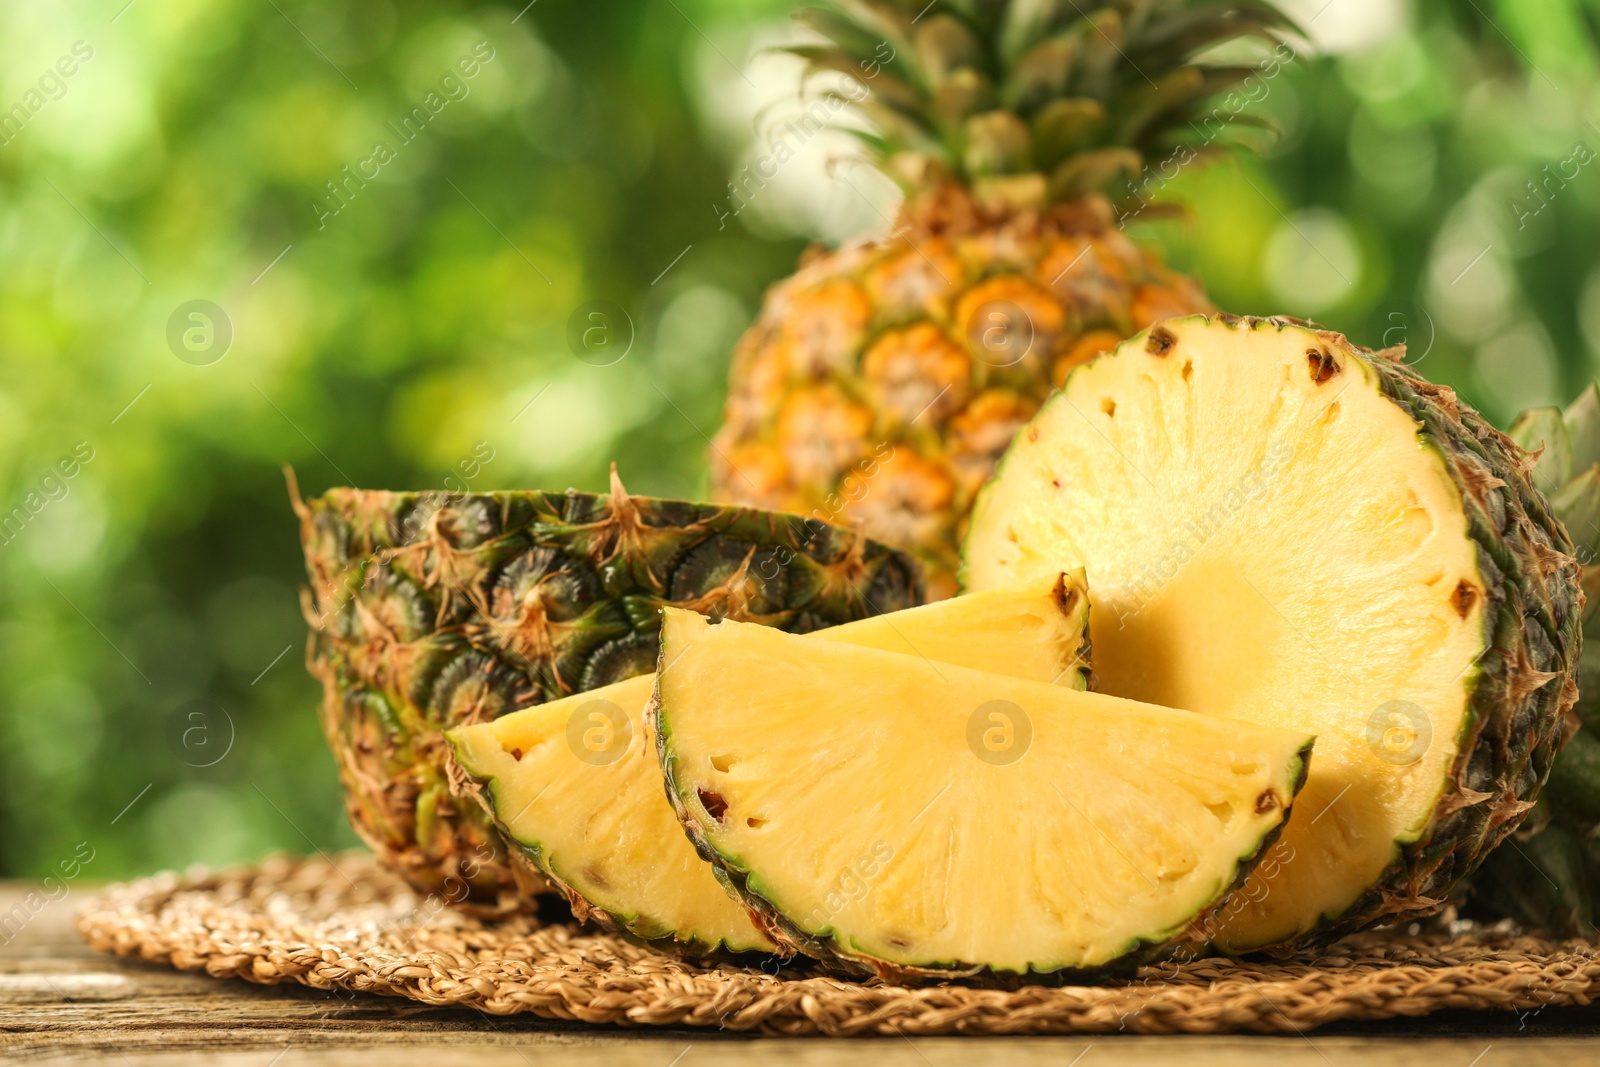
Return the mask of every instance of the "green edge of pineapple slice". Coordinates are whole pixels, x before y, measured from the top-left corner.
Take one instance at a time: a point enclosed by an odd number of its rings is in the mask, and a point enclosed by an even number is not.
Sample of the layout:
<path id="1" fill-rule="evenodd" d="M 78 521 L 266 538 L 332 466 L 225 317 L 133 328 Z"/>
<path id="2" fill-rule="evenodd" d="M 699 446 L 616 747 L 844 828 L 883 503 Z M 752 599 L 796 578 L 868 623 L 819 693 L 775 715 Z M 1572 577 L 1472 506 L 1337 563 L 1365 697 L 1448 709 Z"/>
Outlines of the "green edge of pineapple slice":
<path id="1" fill-rule="evenodd" d="M 663 619 L 663 662 L 653 707 L 661 765 L 678 815 L 697 846 L 777 941 L 848 970 L 889 978 L 991 975 L 1012 981 L 1062 974 L 1087 979 L 1126 969 L 1183 944 L 1205 944 L 1213 915 L 1274 838 L 1303 782 L 1314 738 L 1302 732 L 1256 727 L 869 648 L 762 637 L 755 627 L 668 609 Z"/>
<path id="2" fill-rule="evenodd" d="M 1298 809 L 1282 833 L 1285 861 L 1240 892 L 1251 901 L 1216 933 L 1224 951 L 1312 948 L 1369 925 L 1430 916 L 1530 808 L 1567 731 L 1580 641 L 1578 572 L 1568 537 L 1532 484 L 1517 448 L 1447 389 L 1424 381 L 1403 362 L 1403 350 L 1369 353 L 1336 334 L 1293 320 L 1193 316 L 1157 324 L 1075 371 L 1014 442 L 977 502 L 963 552 L 965 584 L 979 590 L 1068 566 L 1086 566 L 1091 584 L 1096 688 L 1116 695 L 1318 734 L 1317 757 Z"/>
<path id="3" fill-rule="evenodd" d="M 643 717 L 655 688 L 655 675 L 643 675 L 448 733 L 456 767 L 455 788 L 476 797 L 527 862 L 561 889 L 580 918 L 591 918 L 642 940 L 670 942 L 689 955 L 728 951 L 774 951 L 776 947 L 718 882 L 715 870 L 695 853 L 664 793 L 654 745 Z M 934 661 L 975 664 L 1076 690 L 1085 689 L 1088 672 L 1088 599 L 1081 571 L 884 615 L 816 632 L 808 640 L 856 643 Z"/>

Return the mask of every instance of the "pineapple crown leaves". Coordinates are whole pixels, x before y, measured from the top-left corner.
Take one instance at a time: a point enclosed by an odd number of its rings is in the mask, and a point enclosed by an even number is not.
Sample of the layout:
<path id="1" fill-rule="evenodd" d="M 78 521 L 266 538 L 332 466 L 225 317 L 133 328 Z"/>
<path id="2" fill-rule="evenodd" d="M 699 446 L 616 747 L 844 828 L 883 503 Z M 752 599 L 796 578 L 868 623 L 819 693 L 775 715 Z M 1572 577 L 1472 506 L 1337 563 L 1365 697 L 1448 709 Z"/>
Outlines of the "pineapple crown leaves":
<path id="1" fill-rule="evenodd" d="M 1065 199 L 1139 174 L 1146 152 L 1210 146 L 1212 135 L 1196 127 L 1208 102 L 1259 72 L 1259 67 L 1215 64 L 1202 57 L 1216 46 L 1249 37 L 1280 45 L 1298 28 L 1271 3 L 1209 0 L 934 0 L 830 0 L 829 6 L 803 10 L 796 18 L 826 41 L 783 49 L 807 62 L 809 73 L 832 72 L 852 78 L 851 89 L 832 88 L 822 95 L 834 109 L 850 104 L 873 128 L 852 130 L 882 166 L 907 155 L 934 164 L 934 170 L 972 184 L 1024 177 L 1053 199 Z M 1232 115 L 1230 121 L 1245 126 L 1267 125 L 1253 116 Z"/>
<path id="2" fill-rule="evenodd" d="M 1592 381 L 1565 410 L 1549 406 L 1524 411 L 1515 421 L 1507 435 L 1533 456 L 1532 478 L 1569 534 L 1580 565 L 1586 600 L 1584 609 L 1585 633 L 1590 639 L 1600 637 L 1600 383 Z"/>
<path id="3" fill-rule="evenodd" d="M 1555 407 L 1534 408 L 1520 414 L 1508 433 L 1517 444 L 1537 456 L 1532 470 L 1535 484 L 1547 496 L 1554 511 L 1566 527 L 1578 551 L 1579 559 L 1591 568 L 1600 552 L 1600 384 L 1592 381 L 1565 411 Z"/>

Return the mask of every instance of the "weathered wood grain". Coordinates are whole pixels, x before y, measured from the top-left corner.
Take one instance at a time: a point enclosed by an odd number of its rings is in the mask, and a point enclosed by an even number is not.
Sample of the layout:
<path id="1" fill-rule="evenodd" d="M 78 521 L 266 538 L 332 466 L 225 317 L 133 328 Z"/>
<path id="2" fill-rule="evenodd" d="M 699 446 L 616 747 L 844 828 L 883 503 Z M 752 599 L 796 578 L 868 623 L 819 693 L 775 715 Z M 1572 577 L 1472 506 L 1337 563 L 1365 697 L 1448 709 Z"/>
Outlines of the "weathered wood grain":
<path id="1" fill-rule="evenodd" d="M 433 1008 L 399 999 L 219 980 L 92 953 L 73 930 L 70 917 L 88 889 L 76 886 L 69 896 L 40 908 L 19 930 L 0 926 L 0 1061 L 291 1067 L 406 1064 L 430 1067 L 697 1067 L 783 1063 L 806 1067 L 865 1062 L 875 1067 L 966 1067 L 972 1063 L 1097 1067 L 1183 1064 L 1198 1067 L 1314 1067 L 1424 1063 L 1444 1067 L 1600 1063 L 1600 1008 L 1551 1010 L 1525 1015 L 1447 1013 L 1424 1020 L 1330 1028 L 1304 1037 L 936 1039 L 843 1041 L 766 1039 L 696 1030 L 630 1030 L 560 1023 L 524 1016 L 504 1020 L 468 1010 Z M 0 915 L 7 914 L 34 886 L 0 882 Z"/>

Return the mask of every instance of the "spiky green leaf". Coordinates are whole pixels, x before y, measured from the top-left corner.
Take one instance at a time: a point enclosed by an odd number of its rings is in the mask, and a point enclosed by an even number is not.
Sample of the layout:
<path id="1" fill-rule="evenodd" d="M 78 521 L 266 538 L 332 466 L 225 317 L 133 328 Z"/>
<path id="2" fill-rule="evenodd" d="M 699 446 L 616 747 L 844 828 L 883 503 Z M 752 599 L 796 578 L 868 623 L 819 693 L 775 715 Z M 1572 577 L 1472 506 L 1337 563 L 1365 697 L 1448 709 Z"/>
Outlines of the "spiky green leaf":
<path id="1" fill-rule="evenodd" d="M 1038 42 L 1015 65 L 1007 82 L 1005 101 L 1007 106 L 1026 113 L 1066 94 L 1077 65 L 1078 47 L 1076 35 L 1063 34 Z"/>
<path id="2" fill-rule="evenodd" d="M 1567 409 L 1564 415 L 1571 451 L 1571 470 L 1581 470 L 1600 462 L 1600 383 L 1591 381 L 1579 396 Z"/>
<path id="3" fill-rule="evenodd" d="M 948 0 L 934 8 L 919 0 L 834 0 L 827 7 L 803 13 L 802 22 L 829 38 L 831 45 L 795 48 L 814 68 L 849 73 L 867 86 L 871 97 L 858 110 L 877 126 L 885 154 L 924 153 L 937 167 L 904 169 L 904 173 L 947 174 L 970 183 L 1032 166 L 1058 196 L 1090 191 L 1092 180 L 1113 181 L 1144 166 L 1128 156 L 1155 146 L 1189 144 L 1207 148 L 1239 143 L 1219 136 L 1231 126 L 1260 128 L 1266 124 L 1230 101 L 1221 118 L 1208 101 L 1262 71 L 1256 66 L 1223 67 L 1207 59 L 1214 45 L 1250 38 L 1281 42 L 1293 25 L 1272 3 L 1255 0 Z M 1074 167 L 1074 153 L 1099 153 Z"/>
<path id="4" fill-rule="evenodd" d="M 1130 181 L 1137 177 L 1141 164 L 1141 155 L 1132 149 L 1110 148 L 1076 154 L 1056 169 L 1051 176 L 1051 190 L 1057 196 L 1063 199 L 1070 198 L 1092 190 L 1106 187 L 1119 179 Z"/>
<path id="5" fill-rule="evenodd" d="M 941 126 L 946 129 L 959 129 L 974 115 L 994 109 L 996 104 L 993 86 L 985 76 L 973 69 L 964 69 L 953 74 L 942 83 L 935 96 L 934 105 Z"/>
<path id="6" fill-rule="evenodd" d="M 1165 67 L 1185 61 L 1199 52 L 1225 42 L 1247 38 L 1276 42 L 1286 35 L 1305 36 L 1293 19 L 1267 3 L 1231 3 L 1224 5 L 1209 5 L 1175 13 L 1137 35 L 1130 45 L 1130 57 L 1141 64 L 1148 63 Z"/>
<path id="7" fill-rule="evenodd" d="M 1572 537 L 1580 559 L 1587 567 L 1600 561 L 1600 505 L 1600 465 L 1593 465 L 1562 483 L 1553 493 L 1547 493 L 1552 506 Z"/>
<path id="8" fill-rule="evenodd" d="M 968 174 L 982 176 L 1024 173 L 1032 169 L 1032 138 L 1027 126 L 1012 111 L 995 110 L 974 116 L 965 122 L 966 146 L 963 162 Z"/>
<path id="9" fill-rule="evenodd" d="M 1053 100 L 1036 114 L 1032 122 L 1036 160 L 1042 168 L 1053 168 L 1074 153 L 1079 152 L 1098 142 L 1105 128 L 1107 119 L 1104 106 L 1097 101 L 1085 98 L 1064 98 Z"/>
<path id="10" fill-rule="evenodd" d="M 1515 421 L 1507 433 L 1521 448 L 1539 455 L 1535 468 L 1535 483 L 1547 496 L 1552 494 L 1571 477 L 1571 444 L 1562 411 L 1554 406 L 1525 410 Z"/>
<path id="11" fill-rule="evenodd" d="M 982 42 L 965 23 L 948 14 L 931 14 L 919 21 L 913 30 L 917 59 L 930 85 L 937 86 L 944 80 L 957 72 L 968 68 L 989 74 L 989 58 Z"/>

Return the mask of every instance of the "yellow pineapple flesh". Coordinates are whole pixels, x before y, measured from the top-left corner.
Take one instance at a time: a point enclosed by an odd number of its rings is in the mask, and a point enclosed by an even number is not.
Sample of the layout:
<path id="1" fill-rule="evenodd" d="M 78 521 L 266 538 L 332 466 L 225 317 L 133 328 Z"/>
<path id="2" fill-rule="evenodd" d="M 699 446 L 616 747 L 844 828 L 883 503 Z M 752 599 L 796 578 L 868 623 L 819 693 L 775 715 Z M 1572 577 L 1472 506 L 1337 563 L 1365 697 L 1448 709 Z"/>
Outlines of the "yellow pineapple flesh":
<path id="1" fill-rule="evenodd" d="M 1238 880 L 1269 845 L 1302 783 L 1313 739 L 1306 732 L 1260 727 L 838 642 L 813 641 L 667 609 L 654 715 L 663 772 L 677 812 L 698 847 L 779 943 L 838 965 L 893 980 L 908 975 L 1103 973 L 1193 943 Z"/>
<path id="2" fill-rule="evenodd" d="M 1287 854 L 1273 872 L 1258 871 L 1214 939 L 1227 952 L 1318 945 L 1373 924 L 1421 919 L 1442 909 L 1460 882 L 1528 813 L 1570 728 L 1582 601 L 1571 542 L 1530 482 L 1526 457 L 1450 391 L 1415 376 L 1398 350 L 1370 353 L 1332 333 L 1290 320 L 1193 317 L 1166 321 L 1076 372 L 1018 438 L 974 511 L 964 574 L 969 588 L 999 587 L 1073 566 L 1086 566 L 1092 595 L 1096 690 L 1202 714 L 1306 731 L 1318 737 L 1308 783 L 1281 839 Z"/>
<path id="3" fill-rule="evenodd" d="M 654 738 L 644 719 L 657 676 L 643 675 L 450 732 L 457 788 L 477 798 L 522 858 L 565 894 L 577 913 L 640 937 L 696 953 L 721 948 L 733 951 L 771 951 L 776 947 L 718 883 L 713 868 L 696 854 L 664 793 Z M 923 663 L 963 664 L 1074 690 L 1087 688 L 1088 599 L 1081 571 L 819 631 L 809 639 L 853 644 L 898 653 Z"/>

